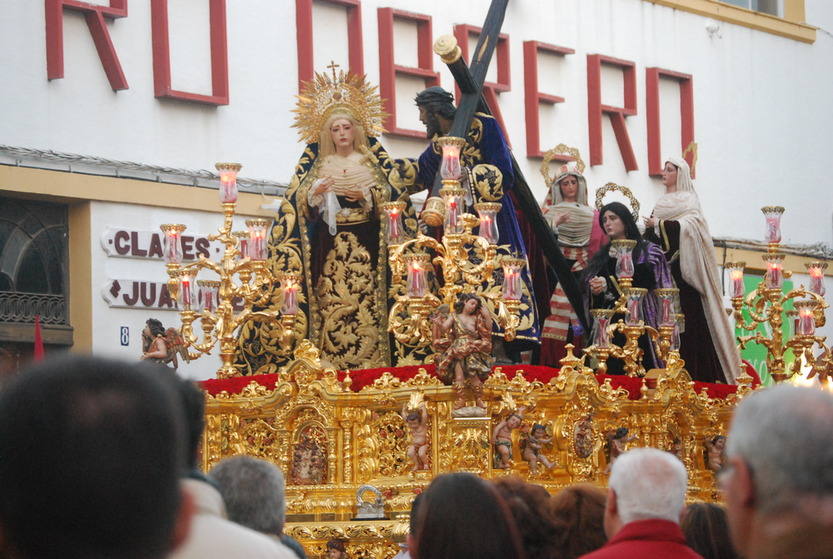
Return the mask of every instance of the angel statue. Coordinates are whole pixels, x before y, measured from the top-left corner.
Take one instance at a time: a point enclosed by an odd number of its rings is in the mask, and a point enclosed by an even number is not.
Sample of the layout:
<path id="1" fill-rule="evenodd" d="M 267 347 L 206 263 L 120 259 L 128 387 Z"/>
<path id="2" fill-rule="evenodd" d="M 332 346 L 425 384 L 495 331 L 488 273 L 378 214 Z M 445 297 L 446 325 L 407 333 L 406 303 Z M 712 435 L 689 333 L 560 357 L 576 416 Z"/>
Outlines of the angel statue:
<path id="1" fill-rule="evenodd" d="M 546 426 L 538 423 L 534 423 L 530 430 L 521 440 L 521 448 L 523 459 L 529 463 L 529 470 L 532 475 L 537 475 L 538 471 L 538 463 L 542 464 L 548 471 L 556 466 L 555 462 L 546 457 L 542 452 L 545 445 L 552 444 L 552 437 L 548 434 Z"/>
<path id="2" fill-rule="evenodd" d="M 297 298 L 300 310 L 295 325 L 296 339 L 308 339 L 319 349 L 322 361 L 340 370 L 422 363 L 422 358 L 413 357 L 414 348 L 403 347 L 387 333 L 389 309 L 402 286 L 392 283 L 388 265 L 388 246 L 380 219 L 381 205 L 387 202 L 404 202 L 401 226 L 404 238 L 415 236 L 417 223 L 408 192 L 401 179 L 405 163 L 392 160 L 377 138 L 382 132 L 382 101 L 374 86 L 369 85 L 363 76 L 338 71 L 333 63 L 331 75 L 317 73 L 313 81 L 305 83 L 298 98 L 294 127 L 299 129 L 300 138 L 306 145 L 293 174 L 269 236 L 269 259 L 275 273 L 290 272 L 301 277 Z M 251 323 L 244 327 L 236 365 L 249 374 L 268 372 L 288 359 L 277 346 L 274 325 Z"/>
<path id="3" fill-rule="evenodd" d="M 173 369 L 178 369 L 177 353 L 186 363 L 190 360 L 181 334 L 175 328 L 170 327 L 166 330 L 160 320 L 153 318 L 149 318 L 142 332 L 142 345 L 143 353 L 139 360 L 148 360 L 165 365 L 172 363 Z"/>
<path id="4" fill-rule="evenodd" d="M 432 346 L 437 352 L 436 364 L 438 377 L 455 388 L 456 396 L 453 414 L 457 416 L 470 415 L 482 416 L 487 412 L 483 398 L 483 381 L 489 376 L 494 360 L 492 353 L 492 316 L 479 296 L 472 293 L 459 294 L 453 312 L 434 317 L 433 339 Z M 472 408 L 466 408 L 465 392 L 467 388 L 473 393 L 476 405 Z"/>
<path id="5" fill-rule="evenodd" d="M 429 457 L 428 424 L 428 415 L 426 403 L 420 394 L 413 393 L 409 402 L 403 404 L 401 415 L 410 433 L 410 442 L 406 452 L 412 467 L 412 471 L 425 470 L 430 469 Z"/>

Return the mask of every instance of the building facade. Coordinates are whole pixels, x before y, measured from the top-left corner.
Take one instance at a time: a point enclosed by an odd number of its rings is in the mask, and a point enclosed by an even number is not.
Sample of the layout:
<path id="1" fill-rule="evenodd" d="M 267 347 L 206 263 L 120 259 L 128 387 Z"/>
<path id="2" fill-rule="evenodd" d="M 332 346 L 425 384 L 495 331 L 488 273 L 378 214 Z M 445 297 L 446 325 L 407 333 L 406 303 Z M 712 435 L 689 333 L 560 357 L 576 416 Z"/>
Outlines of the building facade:
<path id="1" fill-rule="evenodd" d="M 0 251 L 0 300 L 5 308 L 0 340 L 8 364 L 26 358 L 34 314 L 42 315 L 46 346 L 138 358 L 144 321 L 151 316 L 176 326 L 177 313 L 163 295 L 164 266 L 153 248 L 160 223 L 181 222 L 201 248 L 221 221 L 214 183 L 204 171 L 218 160 L 244 163 L 240 216 L 270 216 L 267 206 L 289 178 L 302 147 L 290 123 L 299 82 L 335 63 L 378 82 L 389 113 L 383 143 L 394 157 L 416 156 L 426 144 L 412 98 L 428 84 L 454 89 L 453 78 L 429 48 L 436 37 L 452 33 L 470 53 L 490 3 L 485 0 L 452 3 L 429 0 L 294 0 L 231 2 L 223 0 L 78 2 L 11 0 L 0 15 L 0 58 L 7 77 L 0 89 L 4 117 L 0 121 Z M 831 139 L 833 79 L 833 6 L 825 0 L 510 0 L 485 94 L 506 132 L 532 190 L 543 201 L 545 188 L 540 169 L 542 153 L 560 143 L 579 148 L 591 192 L 609 181 L 632 188 L 646 216 L 663 190 L 657 174 L 665 158 L 696 143 L 696 185 L 717 246 L 719 262 L 742 260 L 759 269 L 764 226 L 760 206 L 784 205 L 784 241 L 791 249 L 785 265 L 801 284 L 804 261 L 830 258 L 833 244 L 833 192 L 825 160 Z M 211 376 L 218 363 L 209 356 L 186 366 L 182 372 L 197 379 Z"/>

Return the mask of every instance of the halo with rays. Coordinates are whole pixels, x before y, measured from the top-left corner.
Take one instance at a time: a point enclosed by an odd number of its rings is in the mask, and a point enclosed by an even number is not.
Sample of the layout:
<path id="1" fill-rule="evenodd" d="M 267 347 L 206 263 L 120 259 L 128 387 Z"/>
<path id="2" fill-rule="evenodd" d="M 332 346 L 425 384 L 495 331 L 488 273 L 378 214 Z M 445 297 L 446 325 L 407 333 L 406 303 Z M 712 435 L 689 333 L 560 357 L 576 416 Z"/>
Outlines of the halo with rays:
<path id="1" fill-rule="evenodd" d="M 317 142 L 322 127 L 331 115 L 342 110 L 348 113 L 364 128 L 366 135 L 375 137 L 381 135 L 384 131 L 382 123 L 386 115 L 382 108 L 382 101 L 377 91 L 377 87 L 367 83 L 365 76 L 346 73 L 342 70 L 336 72 L 336 64 L 328 66 L 332 71 L 332 76 L 322 73 L 316 73 L 314 79 L 303 84 L 302 91 L 297 97 L 293 127 L 299 129 L 300 139 L 306 143 Z"/>

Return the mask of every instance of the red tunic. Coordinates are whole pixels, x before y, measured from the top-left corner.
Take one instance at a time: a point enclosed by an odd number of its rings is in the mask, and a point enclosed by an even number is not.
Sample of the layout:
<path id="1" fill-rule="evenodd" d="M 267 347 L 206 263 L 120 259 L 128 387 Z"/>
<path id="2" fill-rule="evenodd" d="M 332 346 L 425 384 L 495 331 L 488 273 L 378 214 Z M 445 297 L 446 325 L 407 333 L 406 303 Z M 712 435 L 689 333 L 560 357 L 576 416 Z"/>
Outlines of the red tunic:
<path id="1" fill-rule="evenodd" d="M 600 549 L 585 555 L 581 559 L 647 559 L 651 558 L 664 559 L 704 559 L 687 545 L 684 536 L 678 524 L 670 521 L 659 519 L 650 519 L 628 523 Z"/>

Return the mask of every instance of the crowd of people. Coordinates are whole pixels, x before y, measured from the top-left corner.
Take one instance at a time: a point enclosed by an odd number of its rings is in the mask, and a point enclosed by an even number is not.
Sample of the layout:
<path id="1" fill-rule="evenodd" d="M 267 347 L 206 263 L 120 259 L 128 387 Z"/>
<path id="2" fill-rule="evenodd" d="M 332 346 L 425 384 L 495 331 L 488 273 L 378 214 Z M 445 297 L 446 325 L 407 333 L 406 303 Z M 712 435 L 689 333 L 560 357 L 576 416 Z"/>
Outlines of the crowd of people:
<path id="1" fill-rule="evenodd" d="M 204 424 L 203 396 L 194 384 L 160 372 L 157 365 L 75 356 L 49 359 L 21 373 L 0 390 L 0 557 L 7 559 L 56 558 L 283 558 L 306 557 L 302 545 L 283 534 L 285 503 L 283 474 L 273 463 L 243 455 L 221 460 L 205 475 L 196 465 Z M 490 482 L 468 472 L 439 475 L 413 502 L 407 546 L 398 556 L 416 559 L 471 558 L 529 559 L 662 557 L 667 558 L 833 558 L 833 395 L 816 389 L 780 385 L 753 392 L 738 404 L 727 438 L 726 459 L 717 476 L 727 508 L 712 503 L 686 503 L 687 471 L 673 454 L 651 448 L 635 448 L 620 454 L 612 466 L 607 490 L 589 485 L 569 486 L 552 495 L 544 488 L 510 476 Z M 336 539 L 326 543 L 327 558 L 350 558 L 350 541 Z"/>

